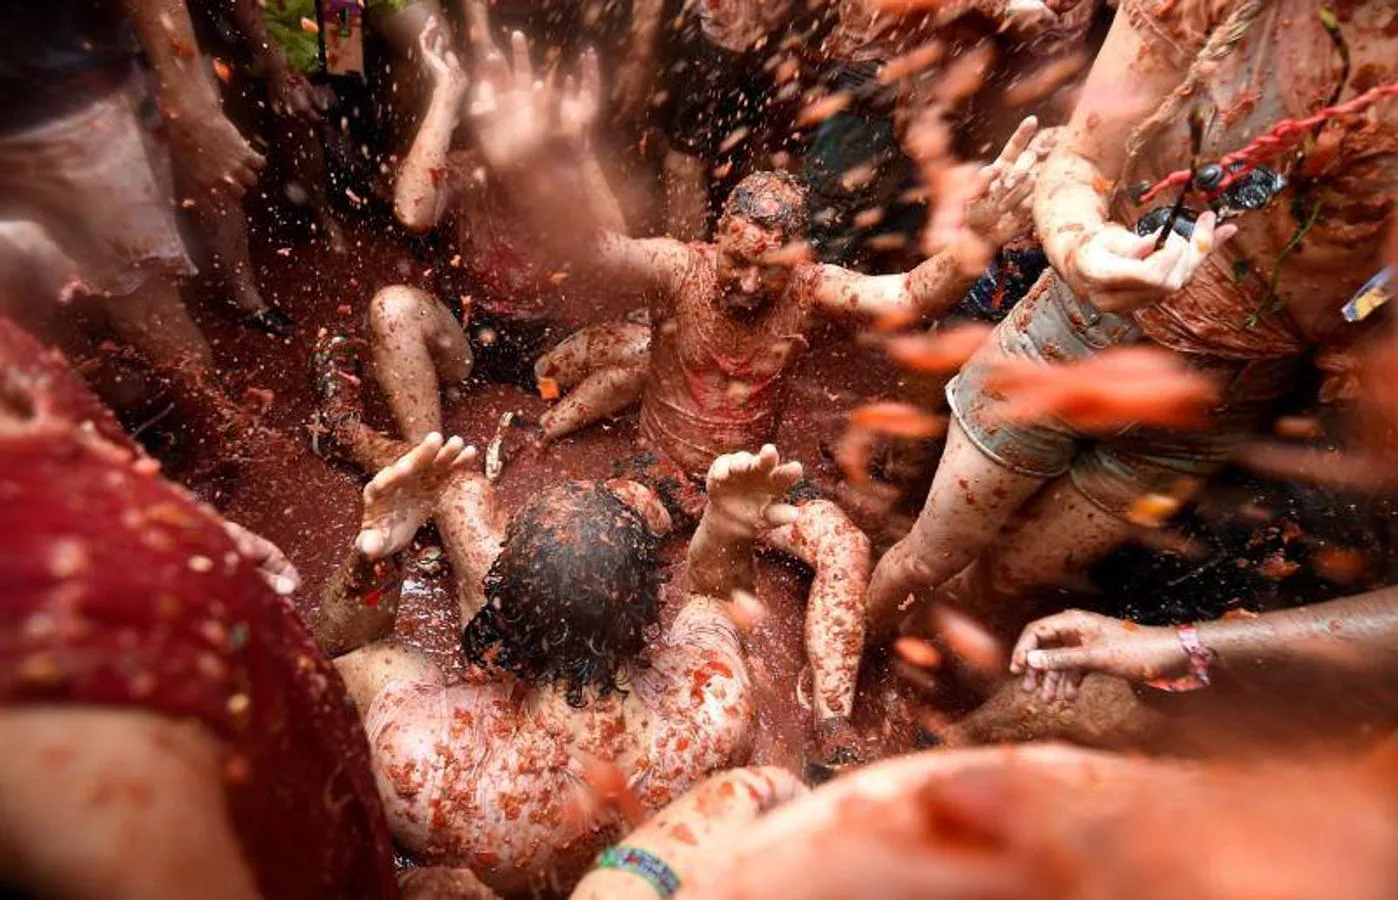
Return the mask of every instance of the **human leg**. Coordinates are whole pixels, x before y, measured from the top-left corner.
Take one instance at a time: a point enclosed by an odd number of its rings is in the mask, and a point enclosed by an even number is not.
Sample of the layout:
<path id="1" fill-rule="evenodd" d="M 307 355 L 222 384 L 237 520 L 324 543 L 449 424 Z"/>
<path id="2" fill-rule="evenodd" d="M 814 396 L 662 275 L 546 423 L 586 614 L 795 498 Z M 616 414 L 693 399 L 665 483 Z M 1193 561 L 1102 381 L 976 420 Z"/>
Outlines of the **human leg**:
<path id="1" fill-rule="evenodd" d="M 1060 476 L 1035 495 L 1016 518 L 984 554 L 936 592 L 936 598 L 967 608 L 978 620 L 1004 636 L 1011 637 L 1037 613 L 1027 602 L 1026 593 L 1037 587 L 1069 587 L 1079 582 L 1088 568 L 1139 530 L 1122 516 L 1113 514 L 1085 495 L 1072 478 Z"/>
<path id="2" fill-rule="evenodd" d="M 203 241 L 209 252 L 209 270 L 219 288 L 244 319 L 251 320 L 261 315 L 265 318 L 270 308 L 257 287 L 250 255 L 246 215 L 239 202 L 197 204 L 193 209 Z M 269 330 L 289 334 L 289 325 L 268 325 Z"/>
<path id="3" fill-rule="evenodd" d="M 328 198 L 325 152 L 315 126 L 298 120 L 289 123 L 279 135 L 278 150 L 290 170 L 294 181 L 304 192 L 321 235 L 333 253 L 344 253 L 350 248 Z"/>
<path id="4" fill-rule="evenodd" d="M 367 472 L 376 472 L 390 465 L 410 449 L 410 445 L 377 431 L 363 421 L 361 341 L 334 334 L 319 341 L 312 355 L 311 366 L 317 394 L 318 410 L 315 419 L 309 426 L 313 451 L 322 456 L 341 455 Z"/>
<path id="5" fill-rule="evenodd" d="M 924 507 L 912 531 L 878 562 L 871 585 L 869 601 L 873 626 L 886 631 L 897 625 L 899 605 L 915 590 L 924 597 L 980 556 L 1010 519 L 1044 483 L 1068 471 L 1080 449 L 1078 433 L 1053 420 L 1030 423 L 1009 423 L 999 416 L 999 406 L 1005 399 L 988 378 L 1000 359 L 1066 360 L 1090 357 L 1108 347 L 1132 340 L 1136 328 L 1130 319 L 1102 314 L 1084 304 L 1047 271 L 946 388 L 953 419 L 941 460 Z"/>
<path id="6" fill-rule="evenodd" d="M 904 603 L 910 593 L 926 594 L 961 571 L 989 546 L 1017 510 L 1044 484 L 1044 476 L 1024 474 L 994 460 L 969 439 L 958 421 L 953 417 L 939 466 L 922 510 L 912 530 L 880 559 L 871 578 L 868 596 L 869 624 L 877 631 L 890 632 L 902 617 Z"/>
<path id="7" fill-rule="evenodd" d="M 442 420 L 439 379 L 448 384 L 460 382 L 470 375 L 472 355 L 462 329 L 446 308 L 430 295 L 420 290 L 400 285 L 393 285 L 380 290 L 371 300 L 369 318 L 370 346 L 377 380 L 387 396 L 391 411 L 405 438 L 415 442 L 433 431 L 440 431 Z"/>
<path id="8" fill-rule="evenodd" d="M 650 327 L 648 319 L 635 321 L 625 319 L 582 328 L 567 337 L 551 350 L 541 356 L 535 365 L 536 378 L 551 378 L 560 389 L 568 390 L 599 369 L 611 367 L 644 367 L 649 363 Z"/>
<path id="9" fill-rule="evenodd" d="M 558 388 L 569 391 L 568 395 L 541 417 L 540 423 L 545 441 L 555 440 L 613 414 L 640 400 L 643 390 L 649 362 L 650 328 L 648 321 L 623 320 L 580 329 L 537 360 L 535 373 L 541 384 L 548 378 Z"/>
<path id="10" fill-rule="evenodd" d="M 564 398 L 540 417 L 544 441 L 553 441 L 617 413 L 638 402 L 641 398 L 648 373 L 648 367 L 622 367 L 614 366 L 595 371 L 589 375 Z"/>

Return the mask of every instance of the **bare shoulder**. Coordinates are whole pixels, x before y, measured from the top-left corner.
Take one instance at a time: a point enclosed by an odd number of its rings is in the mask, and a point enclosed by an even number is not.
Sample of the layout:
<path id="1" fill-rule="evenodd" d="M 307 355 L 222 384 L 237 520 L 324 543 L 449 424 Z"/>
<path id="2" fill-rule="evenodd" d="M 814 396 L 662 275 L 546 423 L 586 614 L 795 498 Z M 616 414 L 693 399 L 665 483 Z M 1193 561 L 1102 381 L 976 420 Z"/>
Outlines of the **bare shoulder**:
<path id="1" fill-rule="evenodd" d="M 6 762 L 0 769 L 0 833 L 8 836 L 6 852 L 13 874 L 43 895 L 169 898 L 187 896 L 252 899 L 257 893 L 228 816 L 222 780 L 222 743 L 202 726 L 139 710 L 92 707 L 34 707 L 0 711 L 0 746 L 5 746 Z"/>
<path id="2" fill-rule="evenodd" d="M 694 720 L 727 729 L 735 722 L 746 721 L 750 713 L 749 678 L 740 636 L 737 628 L 718 600 L 694 594 L 678 615 L 655 655 L 654 669 L 666 678 L 666 697 Z"/>

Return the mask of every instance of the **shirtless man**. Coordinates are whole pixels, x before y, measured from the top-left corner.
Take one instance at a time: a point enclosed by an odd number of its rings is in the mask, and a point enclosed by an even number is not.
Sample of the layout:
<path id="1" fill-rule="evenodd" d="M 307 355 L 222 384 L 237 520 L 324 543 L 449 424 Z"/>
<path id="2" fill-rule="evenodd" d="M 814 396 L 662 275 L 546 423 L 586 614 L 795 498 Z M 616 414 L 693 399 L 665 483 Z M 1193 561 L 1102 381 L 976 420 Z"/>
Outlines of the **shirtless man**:
<path id="1" fill-rule="evenodd" d="M 497 892 L 512 892 L 575 879 L 615 833 L 616 815 L 588 813 L 587 785 L 599 769 L 617 773 L 646 810 L 658 810 L 709 773 L 744 761 L 751 737 L 753 711 L 744 656 L 727 604 L 734 590 L 753 590 L 752 548 L 758 531 L 791 523 L 799 514 L 777 500 L 802 474 L 799 463 L 781 463 L 774 448 L 720 457 L 709 471 L 710 504 L 691 542 L 684 603 L 669 628 L 657 638 L 660 577 L 654 552 L 670 521 L 652 492 L 635 482 L 568 483 L 541 493 L 501 531 L 491 487 L 466 469 L 473 454 L 459 440 L 432 434 L 377 474 L 366 488 L 363 524 L 354 548 L 321 611 L 316 633 L 332 655 L 365 721 L 391 829 L 399 842 L 430 866 L 470 869 Z M 396 557 L 434 510 L 442 532 L 470 531 L 476 540 L 447 547 L 459 576 L 475 581 L 473 594 L 462 596 L 463 648 L 471 665 L 464 680 L 452 682 L 422 654 L 387 641 L 396 613 Z"/>
<path id="2" fill-rule="evenodd" d="M 946 310 L 972 282 L 960 270 L 952 248 L 908 273 L 874 277 L 800 261 L 807 222 L 804 191 L 796 179 L 784 173 L 759 173 L 744 180 L 730 195 L 715 244 L 685 244 L 667 238 L 631 239 L 600 228 L 577 252 L 577 259 L 618 290 L 648 291 L 655 299 L 649 325 L 611 324 L 573 336 L 536 365 L 536 374 L 573 390 L 540 420 L 545 439 L 553 440 L 642 398 L 642 438 L 660 457 L 654 482 L 684 490 L 720 454 L 758 445 L 771 437 L 779 413 L 782 376 L 795 361 L 818 312 L 855 317 L 912 319 Z M 806 623 L 806 642 L 813 675 L 813 709 L 820 754 L 830 763 L 850 760 L 849 726 L 864 635 L 863 584 L 853 573 L 869 559 L 868 540 L 833 502 L 815 499 L 802 507 L 814 527 L 764 535 L 764 541 L 812 565 L 816 571 Z M 497 170 L 526 173 L 516 188 L 523 207 L 557 208 L 558 195 L 545 171 L 520 162 L 550 141 L 547 91 L 535 91 L 523 38 L 516 34 L 513 71 L 497 50 L 488 59 L 486 85 L 499 122 L 484 114 L 481 130 L 521 128 L 490 162 Z M 983 190 L 968 218 L 984 227 L 985 240 L 996 246 L 1025 227 L 1035 156 L 1027 150 L 1037 123 L 1027 119 L 996 161 L 981 171 Z M 703 503 L 691 490 L 682 512 L 693 516 Z M 543 215 L 540 233 L 558 228 Z M 576 133 L 564 137 L 583 153 Z"/>
<path id="3" fill-rule="evenodd" d="M 1066 134 L 1045 168 L 1034 206 L 1039 231 L 1052 267 L 947 390 L 955 414 L 935 480 L 914 530 L 881 559 L 870 587 L 870 612 L 880 627 L 894 628 L 910 595 L 967 598 L 1000 615 L 1007 632 L 1017 631 L 1030 616 L 1019 600 L 1035 585 L 1067 583 L 1134 532 L 1125 513 L 1142 493 L 1170 491 L 1182 477 L 1200 478 L 1219 468 L 1241 441 L 1265 423 L 1277 399 L 1294 386 L 1307 354 L 1349 344 L 1364 328 L 1341 318 L 1344 304 L 1381 265 L 1380 245 L 1398 177 L 1398 105 L 1390 98 L 1327 122 L 1312 136 L 1316 146 L 1260 159 L 1285 174 L 1289 185 L 1266 207 L 1222 226 L 1197 191 L 1186 198 L 1197 213 L 1190 240 L 1176 233 L 1158 250 L 1156 233 L 1142 237 L 1128 227 L 1153 210 L 1168 213 L 1176 195 L 1172 189 L 1149 206 L 1130 200 L 1127 187 L 1156 181 L 1190 163 L 1190 105 L 1202 112 L 1201 158 L 1215 161 L 1287 118 L 1304 117 L 1394 79 L 1390 4 L 1371 2 L 1348 5 L 1338 30 L 1346 51 L 1337 50 L 1313 4 L 1130 0 L 1123 2 Z M 1087 358 L 1106 346 L 1141 341 L 1169 349 L 1222 385 L 1222 401 L 1207 433 L 1127 427 L 1105 436 L 1083 434 L 1050 421 L 1021 426 L 994 421 L 997 396 L 984 382 L 997 355 L 1062 360 Z"/>

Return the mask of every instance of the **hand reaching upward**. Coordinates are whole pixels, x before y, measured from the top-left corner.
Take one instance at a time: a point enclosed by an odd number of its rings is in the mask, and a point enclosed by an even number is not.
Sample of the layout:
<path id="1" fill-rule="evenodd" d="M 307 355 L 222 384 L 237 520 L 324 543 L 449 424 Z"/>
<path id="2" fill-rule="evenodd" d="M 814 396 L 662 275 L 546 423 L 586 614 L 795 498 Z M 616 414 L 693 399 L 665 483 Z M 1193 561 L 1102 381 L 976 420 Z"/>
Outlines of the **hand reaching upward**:
<path id="1" fill-rule="evenodd" d="M 977 174 L 978 189 L 966 206 L 966 224 L 988 243 L 997 248 L 1032 229 L 1032 205 L 1037 169 L 1050 146 L 1045 142 L 1037 140 L 1038 124 L 1036 117 L 1030 116 L 1024 119 L 993 162 L 981 168 Z"/>
<path id="2" fill-rule="evenodd" d="M 430 516 L 443 489 L 452 476 L 466 471 L 476 458 L 476 450 L 457 436 L 445 441 L 439 433 L 434 432 L 394 463 L 377 473 L 363 491 L 364 505 L 360 532 L 356 540 L 357 549 L 371 560 L 383 559 L 403 549 L 419 528 Z"/>
<path id="3" fill-rule="evenodd" d="M 522 32 L 516 31 L 511 34 L 511 52 L 509 60 L 494 42 L 486 42 L 483 57 L 477 60 L 477 77 L 471 105 L 471 115 L 475 122 L 478 142 L 487 161 L 494 167 L 507 169 L 525 166 L 538 157 L 553 133 L 551 118 L 555 113 L 552 85 L 535 79 L 526 38 Z"/>
<path id="4" fill-rule="evenodd" d="M 458 55 L 450 49 L 448 37 L 435 16 L 429 18 L 419 36 L 419 47 L 426 68 L 432 78 L 434 91 L 445 91 L 464 99 L 470 80 L 461 65 Z"/>
<path id="5" fill-rule="evenodd" d="M 802 476 L 802 465 L 792 460 L 783 464 L 775 447 L 768 443 L 756 454 L 741 452 L 726 454 L 717 458 L 711 465 L 706 480 L 711 512 L 721 516 L 724 523 L 752 536 L 768 528 L 790 523 L 796 519 L 796 509 L 788 504 L 777 502 Z"/>

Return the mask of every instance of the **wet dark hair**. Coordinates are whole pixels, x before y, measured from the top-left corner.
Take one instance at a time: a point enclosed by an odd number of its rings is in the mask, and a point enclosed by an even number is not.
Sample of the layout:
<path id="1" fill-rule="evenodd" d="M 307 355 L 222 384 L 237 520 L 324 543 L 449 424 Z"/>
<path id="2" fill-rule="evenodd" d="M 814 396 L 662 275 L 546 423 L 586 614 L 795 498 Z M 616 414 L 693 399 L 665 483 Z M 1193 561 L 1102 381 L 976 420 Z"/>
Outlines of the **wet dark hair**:
<path id="1" fill-rule="evenodd" d="M 764 171 L 748 175 L 732 190 L 725 202 L 723 212 L 724 217 L 737 217 L 767 229 L 779 231 L 787 239 L 804 237 L 809 225 L 809 212 L 805 182 L 789 173 L 780 171 Z"/>
<path id="2" fill-rule="evenodd" d="M 649 633 L 658 622 L 660 574 L 657 551 L 661 539 L 651 532 L 640 515 L 597 482 L 569 482 L 541 493 L 511 518 L 502 549 L 484 580 L 486 603 L 463 629 L 463 651 L 472 664 L 498 666 L 531 682 L 564 684 L 570 706 L 584 706 L 586 688 L 593 687 L 600 697 L 621 690 L 615 677 L 624 663 L 640 660 Z"/>

